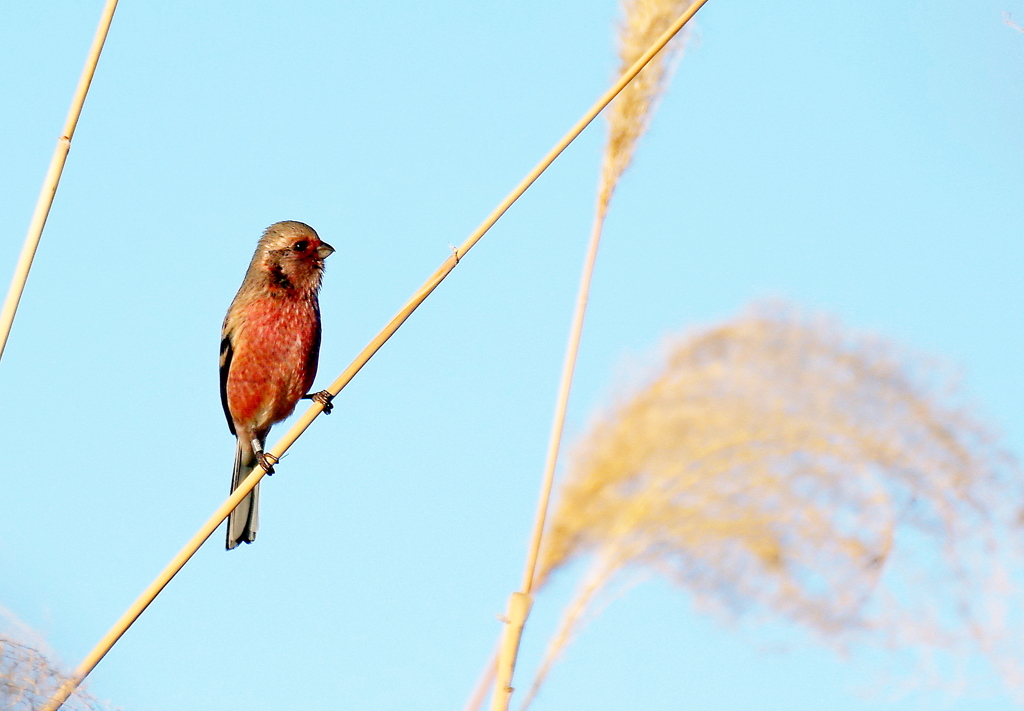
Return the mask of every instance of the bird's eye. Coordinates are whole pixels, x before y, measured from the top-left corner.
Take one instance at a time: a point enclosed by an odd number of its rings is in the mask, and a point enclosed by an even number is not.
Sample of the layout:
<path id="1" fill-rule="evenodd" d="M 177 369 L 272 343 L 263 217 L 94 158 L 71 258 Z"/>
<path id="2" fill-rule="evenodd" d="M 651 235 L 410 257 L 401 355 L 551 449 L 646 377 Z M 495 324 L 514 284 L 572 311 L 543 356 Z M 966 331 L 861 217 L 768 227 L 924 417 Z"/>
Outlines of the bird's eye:
<path id="1" fill-rule="evenodd" d="M 295 243 L 292 247 L 293 250 L 297 252 L 302 252 L 306 251 L 309 245 L 308 241 L 302 240 Z"/>

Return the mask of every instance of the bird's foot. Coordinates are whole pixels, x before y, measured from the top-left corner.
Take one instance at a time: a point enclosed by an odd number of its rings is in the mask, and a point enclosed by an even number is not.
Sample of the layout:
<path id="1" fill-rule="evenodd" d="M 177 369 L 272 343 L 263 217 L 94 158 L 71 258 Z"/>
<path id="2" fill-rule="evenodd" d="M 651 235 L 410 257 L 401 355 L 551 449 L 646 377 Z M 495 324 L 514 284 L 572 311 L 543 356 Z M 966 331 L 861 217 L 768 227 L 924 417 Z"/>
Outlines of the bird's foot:
<path id="1" fill-rule="evenodd" d="M 258 438 L 253 438 L 251 441 L 252 448 L 259 464 L 265 471 L 268 476 L 274 475 L 274 470 L 273 466 L 280 461 L 276 456 L 263 451 L 262 444 Z"/>
<path id="2" fill-rule="evenodd" d="M 324 414 L 327 415 L 331 414 L 333 407 L 332 401 L 335 396 L 327 390 L 323 390 L 315 393 L 310 393 L 304 396 L 303 399 L 310 399 L 322 405 Z"/>
<path id="3" fill-rule="evenodd" d="M 265 471 L 267 476 L 272 476 L 275 472 L 273 464 L 274 465 L 279 462 L 278 457 L 261 451 L 257 456 L 258 461 L 260 465 Z"/>

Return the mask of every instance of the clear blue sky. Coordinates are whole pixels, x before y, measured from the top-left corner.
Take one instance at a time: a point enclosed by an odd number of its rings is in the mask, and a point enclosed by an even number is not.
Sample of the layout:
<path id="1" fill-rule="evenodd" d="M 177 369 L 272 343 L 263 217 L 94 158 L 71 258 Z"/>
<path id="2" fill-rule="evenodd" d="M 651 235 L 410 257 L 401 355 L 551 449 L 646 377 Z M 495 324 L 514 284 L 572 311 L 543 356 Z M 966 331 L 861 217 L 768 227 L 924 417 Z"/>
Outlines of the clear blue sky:
<path id="1" fill-rule="evenodd" d="M 328 383 L 609 83 L 616 2 L 244 3 L 122 1 L 0 372 L 0 603 L 43 634 L 64 661 L 74 666 L 227 493 L 234 445 L 221 413 L 216 369 L 220 322 L 264 226 L 284 218 L 310 222 L 334 247 L 321 297 L 325 331 L 319 382 Z M 1024 21 L 1022 0 L 770 4 L 745 0 L 712 0 L 698 15 L 695 38 L 614 202 L 598 267 L 569 426 L 576 434 L 608 396 L 627 361 L 654 348 L 668 333 L 729 318 L 757 297 L 782 296 L 941 357 L 960 369 L 981 414 L 1004 432 L 1008 448 L 1024 453 L 1022 221 L 1024 214 L 1024 37 L 1001 22 L 1004 10 Z M 95 671 L 90 688 L 128 710 L 333 708 L 460 709 L 500 630 L 496 618 L 519 579 L 574 292 L 590 221 L 604 126 L 595 124 L 507 215 L 300 441 L 263 489 L 263 520 L 257 544 L 226 554 L 219 531 Z M 687 595 L 654 581 L 617 600 L 567 652 L 535 709 L 846 710 L 930 708 L 936 697 L 919 693 L 891 702 L 860 694 L 877 683 L 872 673 L 805 642 L 786 652 L 762 652 L 763 632 L 739 632 L 696 614 Z M 6 285 L 103 3 L 0 3 L 0 277 Z M 574 580 L 570 570 L 538 598 L 520 667 L 523 686 Z M 1005 693 L 972 686 L 952 709 L 1014 709 Z"/>

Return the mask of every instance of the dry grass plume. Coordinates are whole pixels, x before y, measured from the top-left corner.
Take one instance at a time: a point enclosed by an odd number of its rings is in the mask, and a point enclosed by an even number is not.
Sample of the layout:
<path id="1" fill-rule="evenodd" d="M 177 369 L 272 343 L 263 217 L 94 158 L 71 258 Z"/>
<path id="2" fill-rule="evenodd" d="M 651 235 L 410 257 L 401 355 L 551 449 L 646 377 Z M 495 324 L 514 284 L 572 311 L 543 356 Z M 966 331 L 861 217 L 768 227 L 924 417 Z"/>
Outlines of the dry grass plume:
<path id="1" fill-rule="evenodd" d="M 543 664 L 540 681 L 602 588 L 626 570 L 660 572 L 692 595 L 699 605 L 736 617 L 788 621 L 811 631 L 820 641 L 840 647 L 855 643 L 988 655 L 1007 679 L 1018 673 L 1020 652 L 1011 599 L 1014 570 L 1020 571 L 1019 521 L 1024 511 L 1024 493 L 1017 464 L 996 446 L 994 436 L 973 418 L 935 366 L 880 339 L 851 333 L 832 319 L 802 316 L 784 307 L 764 307 L 727 324 L 677 340 L 669 346 L 662 366 L 636 391 L 595 420 L 575 450 L 541 559 L 539 579 L 584 553 L 594 556 L 594 567 L 570 605 Z"/>
<path id="2" fill-rule="evenodd" d="M 35 711 L 43 707 L 57 689 L 67 680 L 68 676 L 50 661 L 41 651 L 0 632 L 0 709 L 7 711 Z M 104 711 L 109 708 L 85 692 L 79 691 L 62 707 L 70 711 Z"/>

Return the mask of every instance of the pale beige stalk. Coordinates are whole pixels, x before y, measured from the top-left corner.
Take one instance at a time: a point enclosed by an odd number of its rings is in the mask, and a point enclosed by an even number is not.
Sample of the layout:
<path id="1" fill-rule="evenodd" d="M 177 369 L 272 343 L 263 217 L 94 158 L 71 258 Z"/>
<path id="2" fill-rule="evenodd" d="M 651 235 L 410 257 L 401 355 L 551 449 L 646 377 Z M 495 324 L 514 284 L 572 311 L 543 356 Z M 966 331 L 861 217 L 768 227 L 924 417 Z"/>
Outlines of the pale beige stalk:
<path id="1" fill-rule="evenodd" d="M 697 0 L 688 12 L 678 19 L 673 29 L 663 35 L 586 113 L 471 234 L 410 298 L 392 319 L 371 341 L 327 390 L 336 396 L 455 267 L 459 262 L 500 218 L 643 67 L 655 55 L 707 0 Z M 56 711 L 205 541 L 215 529 L 264 476 L 264 470 L 256 469 L 244 480 L 113 626 L 78 667 L 74 675 L 40 711 Z M 279 459 L 302 434 L 323 410 L 322 404 L 314 403 L 275 445 L 266 450 L 268 456 Z"/>
<path id="2" fill-rule="evenodd" d="M 2 358 L 15 316 L 60 179 L 70 149 L 71 143 L 117 4 L 117 0 L 108 0 L 103 10 L 86 62 L 73 98 L 63 131 L 57 142 L 30 224 L 0 316 L 0 358 Z"/>
<path id="3" fill-rule="evenodd" d="M 579 586 L 570 604 L 563 613 L 558 629 L 549 641 L 547 651 L 519 710 L 525 711 L 532 703 L 556 661 L 559 653 L 569 644 L 575 632 L 581 625 L 590 610 L 595 597 L 606 586 L 622 565 L 623 559 L 612 551 L 603 551 L 600 560 L 594 564 Z"/>
<path id="4" fill-rule="evenodd" d="M 682 46 L 675 40 L 649 61 L 612 103 L 608 113 L 609 135 L 604 157 L 594 220 L 580 281 L 555 407 L 542 481 L 521 589 L 510 598 L 499 658 L 491 710 L 506 711 L 511 697 L 514 668 L 523 629 L 531 605 L 537 559 L 541 545 L 560 447 L 594 270 L 610 198 L 619 179 L 630 163 L 637 143 L 650 121 L 651 113 L 664 86 L 673 52 Z M 671 28 L 673 24 L 691 5 L 690 0 L 632 0 L 624 5 L 625 19 L 620 29 L 619 39 L 621 64 L 620 77 L 628 74 L 639 58 Z"/>
<path id="5" fill-rule="evenodd" d="M 492 689 L 496 674 L 497 668 L 497 662 L 500 650 L 501 639 L 498 639 L 498 645 L 486 663 L 482 672 L 472 693 L 463 707 L 463 711 L 478 711 L 482 706 L 490 690 Z"/>

